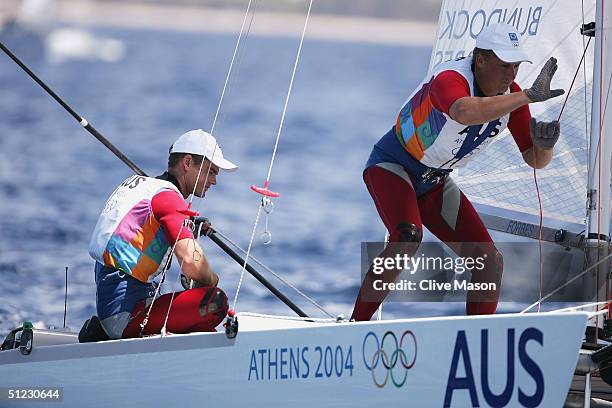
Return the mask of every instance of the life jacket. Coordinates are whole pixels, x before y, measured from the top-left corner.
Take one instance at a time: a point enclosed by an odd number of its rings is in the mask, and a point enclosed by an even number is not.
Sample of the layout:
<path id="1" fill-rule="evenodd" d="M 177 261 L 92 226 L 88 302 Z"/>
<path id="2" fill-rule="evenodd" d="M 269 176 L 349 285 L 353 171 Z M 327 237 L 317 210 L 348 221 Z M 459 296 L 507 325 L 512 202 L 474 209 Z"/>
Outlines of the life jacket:
<path id="1" fill-rule="evenodd" d="M 427 167 L 447 169 L 465 166 L 478 152 L 486 147 L 493 139 L 497 135 L 507 128 L 510 117 L 510 113 L 484 124 L 467 126 L 455 121 L 447 114 L 435 108 L 430 96 L 430 92 L 433 81 L 438 75 L 444 71 L 452 70 L 464 77 L 469 85 L 471 96 L 479 96 L 476 90 L 474 76 L 471 68 L 472 58 L 470 57 L 440 64 L 424 81 L 420 83 L 404 104 L 397 117 L 395 132 L 397 139 L 404 150 Z"/>
<path id="2" fill-rule="evenodd" d="M 154 196 L 163 190 L 171 190 L 180 195 L 180 191 L 170 181 L 135 175 L 127 179 L 112 193 L 100 215 L 90 241 L 89 248 L 89 254 L 97 261 L 105 266 L 119 270 L 143 282 L 147 282 L 151 276 L 155 276 L 165 264 L 170 253 L 170 247 L 160 223 L 156 220 L 152 212 L 151 201 Z"/>

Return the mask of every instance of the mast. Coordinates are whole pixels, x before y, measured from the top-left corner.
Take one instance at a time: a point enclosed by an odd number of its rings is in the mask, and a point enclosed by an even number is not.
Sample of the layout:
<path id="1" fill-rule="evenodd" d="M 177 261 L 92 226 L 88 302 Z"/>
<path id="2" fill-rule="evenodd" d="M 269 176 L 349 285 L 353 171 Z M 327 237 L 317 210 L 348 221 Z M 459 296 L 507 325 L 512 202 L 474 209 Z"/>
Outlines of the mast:
<path id="1" fill-rule="evenodd" d="M 587 188 L 587 233 L 585 245 L 587 266 L 595 264 L 609 253 L 609 238 L 610 228 L 611 166 L 612 140 L 608 133 L 612 131 L 612 118 L 608 113 L 606 107 L 612 104 L 612 100 L 608 101 L 612 71 L 612 66 L 606 61 L 610 59 L 612 48 L 609 41 L 605 41 L 606 36 L 611 34 L 610 18 L 611 4 L 605 5 L 603 0 L 596 0 L 595 40 L 590 141 Z M 606 288 L 610 266 L 610 262 L 604 262 L 594 269 L 594 273 L 590 278 L 590 282 L 586 282 L 585 289 L 598 300 L 604 300 L 608 294 Z"/>

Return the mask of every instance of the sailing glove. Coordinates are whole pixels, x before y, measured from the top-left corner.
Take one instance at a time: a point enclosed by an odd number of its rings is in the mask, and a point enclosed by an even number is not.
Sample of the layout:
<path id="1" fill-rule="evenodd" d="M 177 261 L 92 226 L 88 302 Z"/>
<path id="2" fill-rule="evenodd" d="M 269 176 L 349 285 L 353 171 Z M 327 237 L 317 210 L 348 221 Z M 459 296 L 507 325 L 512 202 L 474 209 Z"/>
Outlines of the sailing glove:
<path id="1" fill-rule="evenodd" d="M 205 286 L 196 281 L 191 279 L 183 274 L 180 275 L 180 280 L 181 284 L 184 289 L 190 289 Z"/>
<path id="2" fill-rule="evenodd" d="M 530 129 L 531 138 L 534 146 L 543 149 L 552 149 L 558 140 L 560 133 L 560 125 L 559 121 L 545 122 L 542 121 L 538 122 L 535 118 L 531 118 Z"/>
<path id="3" fill-rule="evenodd" d="M 565 91 L 562 89 L 557 89 L 551 90 L 550 87 L 551 81 L 558 67 L 557 60 L 552 56 L 545 64 L 540 73 L 530 89 L 525 89 L 526 94 L 532 102 L 541 102 L 562 95 Z"/>
<path id="4" fill-rule="evenodd" d="M 196 221 L 199 229 L 200 236 L 210 236 L 214 231 L 211 224 L 210 220 L 207 218 L 198 217 L 200 218 Z"/>

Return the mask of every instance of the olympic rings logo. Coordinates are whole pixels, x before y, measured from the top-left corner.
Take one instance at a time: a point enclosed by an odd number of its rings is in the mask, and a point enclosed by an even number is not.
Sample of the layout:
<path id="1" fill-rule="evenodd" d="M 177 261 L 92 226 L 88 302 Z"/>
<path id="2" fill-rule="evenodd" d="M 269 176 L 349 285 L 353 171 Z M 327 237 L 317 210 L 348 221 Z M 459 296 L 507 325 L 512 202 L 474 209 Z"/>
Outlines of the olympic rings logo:
<path id="1" fill-rule="evenodd" d="M 407 379 L 408 372 L 415 364 L 417 357 L 417 343 L 415 335 L 412 331 L 406 330 L 402 335 L 399 342 L 395 334 L 391 331 L 387 331 L 383 336 L 380 342 L 378 336 L 373 332 L 368 332 L 363 341 L 362 351 L 362 355 L 365 366 L 372 374 L 372 378 L 375 385 L 379 388 L 385 387 L 390 377 L 395 387 L 399 388 L 403 386 Z M 377 379 L 376 369 L 379 365 L 380 362 L 385 372 L 383 379 Z M 370 344 L 369 350 L 375 347 L 374 351 L 371 357 L 367 359 L 366 350 Z M 397 371 L 403 369 L 404 375 L 399 382 L 395 375 L 400 375 Z M 412 355 L 411 359 L 408 358 Z"/>

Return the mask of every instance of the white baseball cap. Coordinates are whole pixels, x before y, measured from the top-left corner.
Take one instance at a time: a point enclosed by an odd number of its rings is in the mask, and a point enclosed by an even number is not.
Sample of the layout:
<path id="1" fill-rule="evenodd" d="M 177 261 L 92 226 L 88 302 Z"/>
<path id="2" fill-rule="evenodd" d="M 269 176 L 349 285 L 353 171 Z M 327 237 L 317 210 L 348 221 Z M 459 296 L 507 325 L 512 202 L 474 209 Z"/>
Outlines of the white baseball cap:
<path id="1" fill-rule="evenodd" d="M 187 132 L 181 135 L 171 147 L 169 153 L 185 153 L 199 155 L 208 158 L 210 161 L 221 169 L 228 171 L 233 171 L 237 170 L 238 166 L 223 157 L 222 151 L 215 138 L 210 134 L 200 129 L 196 129 Z"/>
<path id="2" fill-rule="evenodd" d="M 508 24 L 502 23 L 490 25 L 484 28 L 478 36 L 476 42 L 476 47 L 485 50 L 492 50 L 499 59 L 507 63 L 527 62 L 532 63 L 532 62 L 522 48 L 520 36 L 516 28 Z"/>

